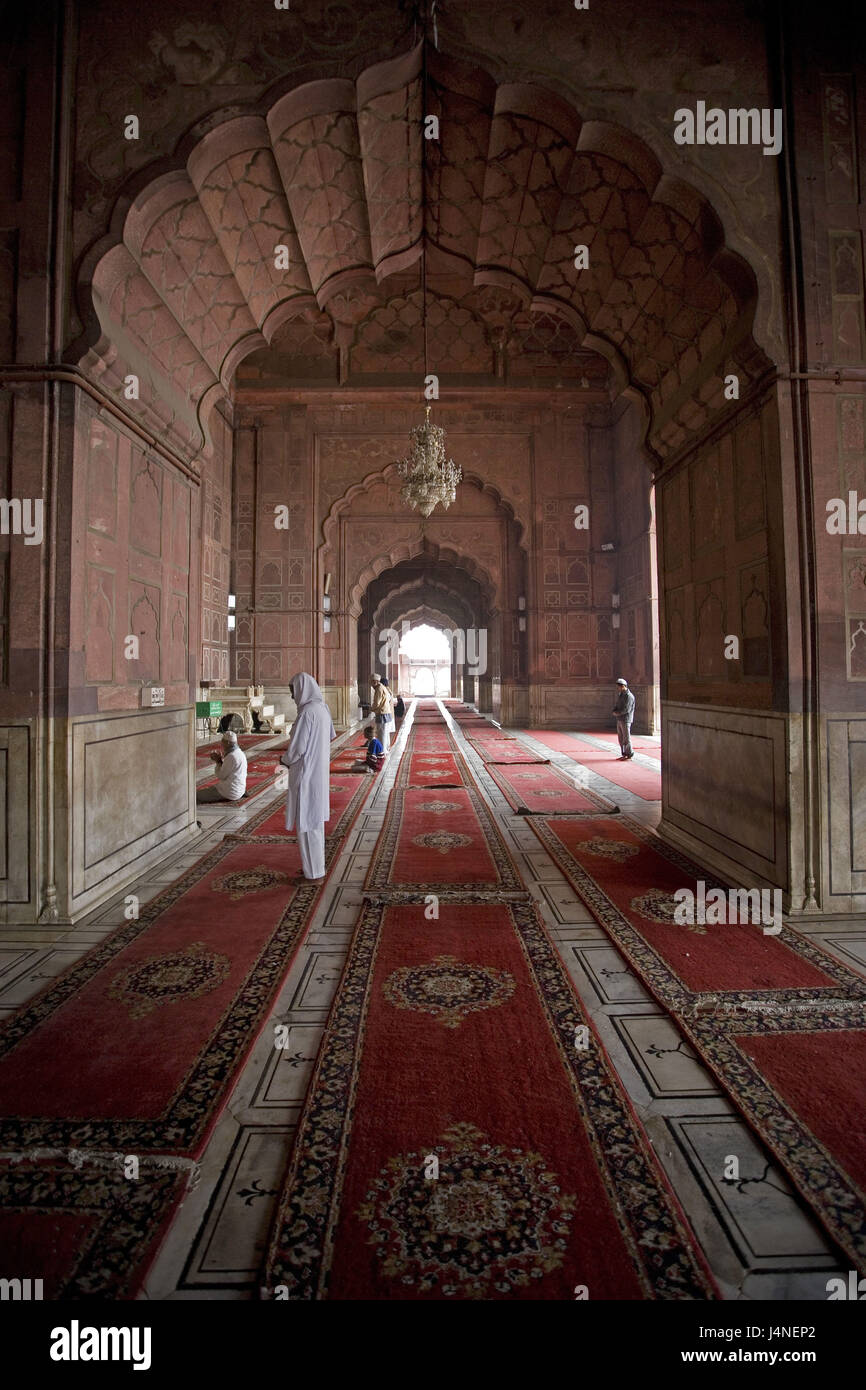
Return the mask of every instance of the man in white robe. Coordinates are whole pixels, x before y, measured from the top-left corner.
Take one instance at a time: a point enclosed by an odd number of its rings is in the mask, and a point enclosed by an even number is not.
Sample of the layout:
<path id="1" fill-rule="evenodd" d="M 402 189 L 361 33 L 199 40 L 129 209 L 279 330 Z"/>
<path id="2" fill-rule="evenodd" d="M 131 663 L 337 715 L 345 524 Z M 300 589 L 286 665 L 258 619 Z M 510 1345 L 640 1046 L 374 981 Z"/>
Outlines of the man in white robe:
<path id="1" fill-rule="evenodd" d="M 210 757 L 217 767 L 217 782 L 213 787 L 205 788 L 197 792 L 197 802 L 202 803 L 225 801 L 236 802 L 242 799 L 246 793 L 247 770 L 247 757 L 238 744 L 236 734 L 232 731 L 225 731 L 221 737 L 222 751 L 211 753 Z"/>
<path id="2" fill-rule="evenodd" d="M 322 882 L 325 874 L 325 847 L 324 826 L 330 815 L 329 794 L 330 772 L 329 745 L 336 736 L 330 714 L 317 683 L 308 673 L 299 673 L 290 683 L 290 690 L 297 706 L 298 714 L 292 728 L 289 744 L 280 761 L 289 769 L 285 824 L 288 831 L 296 830 L 304 879 L 314 882 Z"/>

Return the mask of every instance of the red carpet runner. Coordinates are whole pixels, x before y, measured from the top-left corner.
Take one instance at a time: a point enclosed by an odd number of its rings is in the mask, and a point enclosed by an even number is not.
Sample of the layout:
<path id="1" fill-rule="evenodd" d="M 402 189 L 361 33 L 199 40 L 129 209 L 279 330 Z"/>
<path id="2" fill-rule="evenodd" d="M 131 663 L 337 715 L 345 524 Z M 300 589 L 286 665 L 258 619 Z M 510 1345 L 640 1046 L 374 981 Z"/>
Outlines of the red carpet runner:
<path id="1" fill-rule="evenodd" d="M 141 1158 L 138 1181 L 125 1178 L 121 1164 L 101 1166 L 86 1159 L 75 1164 L 65 1155 L 54 1159 L 29 1158 L 0 1165 L 0 1245 L 4 1269 L 30 1271 L 44 1282 L 44 1299 L 109 1300 L 133 1298 L 165 1234 L 172 1215 L 185 1193 L 190 1171 L 167 1170 Z"/>
<path id="2" fill-rule="evenodd" d="M 647 800 L 661 800 L 661 773 L 638 765 L 634 761 L 624 762 L 618 760 L 617 745 L 608 752 L 576 741 L 572 734 L 529 729 L 520 731 L 545 746 L 559 753 L 564 753 L 575 761 L 625 789 Z"/>
<path id="3" fill-rule="evenodd" d="M 590 1299 L 707 1299 L 715 1296 L 688 1229 L 598 1040 L 586 1021 L 563 967 L 531 905 L 441 903 L 438 920 L 426 920 L 424 905 L 368 904 L 359 923 L 319 1055 L 275 1224 L 264 1283 L 292 1300 L 574 1299 L 577 1285 L 586 1285 Z"/>
<path id="4" fill-rule="evenodd" d="M 321 887 L 291 882 L 301 863 L 296 843 L 235 845 L 228 839 L 144 908 L 140 917 L 117 930 L 4 1025 L 0 1041 L 0 1148 L 9 1152 L 32 1147 L 93 1149 L 196 1156 L 201 1150 L 227 1092 L 252 1045 L 303 934 Z"/>
<path id="5" fill-rule="evenodd" d="M 405 752 L 398 772 L 397 785 L 403 787 L 442 788 L 466 785 L 465 761 L 458 752 L 454 742 L 440 718 L 439 726 L 414 727 L 410 730 Z"/>
<path id="6" fill-rule="evenodd" d="M 549 763 L 549 759 L 540 758 L 516 739 L 506 738 L 483 738 L 479 735 L 466 736 L 469 744 L 485 763 L 504 764 L 518 763 L 542 765 Z"/>
<path id="7" fill-rule="evenodd" d="M 191 1159 L 200 1154 L 287 973 L 322 890 L 320 886 L 290 881 L 301 865 L 297 845 L 286 837 L 255 839 L 271 817 L 283 818 L 283 796 L 248 821 L 245 836 L 230 836 L 142 910 L 139 919 L 123 925 L 5 1023 L 0 1033 L 0 1149 L 29 1157 L 0 1163 L 0 1247 L 6 1260 L 44 1280 L 46 1298 L 134 1298 L 188 1184 Z M 326 864 L 329 869 L 373 779 L 346 776 L 332 799 L 331 835 L 326 841 Z M 132 1153 L 140 1165 L 139 1180 L 130 1181 L 118 1159 Z"/>
<path id="8" fill-rule="evenodd" d="M 325 836 L 342 839 L 351 827 L 369 790 L 375 779 L 371 774 L 362 773 L 331 776 L 329 794 L 331 817 L 325 824 Z M 275 808 L 270 806 L 249 819 L 241 832 L 233 838 L 264 837 L 273 836 L 295 840 L 296 836 L 285 830 L 285 798 L 283 797 Z"/>
<path id="9" fill-rule="evenodd" d="M 759 1135 L 778 1158 L 827 1230 L 861 1269 L 866 1264 L 866 982 L 805 937 L 785 926 L 779 935 L 765 935 L 761 924 L 678 924 L 674 919 L 676 889 L 695 891 L 700 876 L 709 888 L 717 885 L 694 864 L 628 819 L 532 819 L 529 823 L 566 877 L 649 989 L 671 1015 Z"/>
<path id="10" fill-rule="evenodd" d="M 488 764 L 486 770 L 500 788 L 510 805 L 522 814 L 564 814 L 583 813 L 596 816 L 601 812 L 610 812 L 616 809 L 609 801 L 586 788 L 578 790 L 573 781 L 556 768 L 547 764 L 506 766 Z"/>
<path id="11" fill-rule="evenodd" d="M 495 889 L 497 897 L 508 891 L 526 893 L 513 859 L 481 796 L 473 789 L 462 787 L 445 790 L 418 788 L 395 789 L 390 796 L 382 830 L 375 849 L 366 882 L 368 889 L 398 889 L 434 893 L 459 890 L 468 900 Z"/>

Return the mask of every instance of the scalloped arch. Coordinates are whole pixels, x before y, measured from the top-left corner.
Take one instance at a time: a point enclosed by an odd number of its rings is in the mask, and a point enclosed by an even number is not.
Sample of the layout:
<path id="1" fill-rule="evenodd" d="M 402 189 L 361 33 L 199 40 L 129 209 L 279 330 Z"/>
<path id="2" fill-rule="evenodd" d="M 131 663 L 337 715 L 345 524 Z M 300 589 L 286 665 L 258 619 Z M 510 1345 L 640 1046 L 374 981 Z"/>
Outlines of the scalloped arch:
<path id="1" fill-rule="evenodd" d="M 401 620 L 419 624 L 428 623 L 432 626 L 441 628 L 445 630 L 457 626 L 465 626 L 455 622 L 455 615 L 434 608 L 427 604 L 421 604 L 406 611 Z"/>
<path id="2" fill-rule="evenodd" d="M 470 286 L 507 286 L 529 308 L 559 314 L 612 363 L 617 385 L 642 399 L 654 450 L 673 449 L 723 407 L 726 369 L 757 381 L 771 365 L 752 337 L 758 283 L 749 265 L 725 244 L 722 223 L 705 195 L 668 173 L 640 137 L 617 124 L 584 120 L 572 103 L 536 84 L 502 82 L 437 52 L 430 55 L 429 71 L 441 104 L 438 161 L 426 167 L 419 111 L 421 46 L 364 71 L 355 82 L 335 78 L 308 82 L 280 96 L 267 112 L 212 118 L 180 167 L 150 171 L 156 176 L 119 201 L 111 232 L 82 261 L 80 288 L 93 307 L 75 355 L 84 370 L 117 395 L 129 370 L 143 379 L 138 408 L 149 427 L 192 454 L 208 453 L 208 418 L 245 356 L 270 342 L 279 324 L 311 307 L 329 314 L 342 341 L 350 342 L 360 320 L 387 297 L 388 279 L 418 258 L 424 245 Z M 590 270 L 575 271 L 574 248 L 589 248 Z M 278 268 L 273 252 L 279 244 L 288 249 L 288 267 Z M 422 200 L 430 213 L 426 238 L 420 221 Z"/>
<path id="3" fill-rule="evenodd" d="M 379 556 L 364 567 L 357 579 L 351 586 L 348 593 L 349 611 L 352 616 L 359 617 L 361 610 L 361 599 L 372 581 L 385 571 L 404 561 L 413 559 L 422 554 L 428 556 L 433 563 L 451 565 L 468 573 L 478 584 L 490 610 L 494 611 L 496 587 L 488 572 L 473 557 L 462 552 L 453 545 L 440 545 L 421 534 L 417 537 L 396 543 L 386 554 Z"/>
<path id="4" fill-rule="evenodd" d="M 332 547 L 336 541 L 335 532 L 340 516 L 350 509 L 353 501 L 379 484 L 391 486 L 399 480 L 397 464 L 393 463 L 382 469 L 372 471 L 356 483 L 352 484 L 342 496 L 335 499 L 322 523 L 320 549 Z M 528 551 L 529 525 L 511 501 L 493 484 L 474 473 L 464 470 L 462 486 L 469 485 L 491 498 L 497 507 L 518 526 L 517 541 L 523 551 Z"/>
<path id="5" fill-rule="evenodd" d="M 400 620 L 409 616 L 409 611 L 397 612 L 406 603 L 424 607 L 439 602 L 451 608 L 447 616 L 452 622 L 460 619 L 465 627 L 472 615 L 466 598 L 444 584 L 433 579 L 416 578 L 406 581 L 385 593 L 371 614 L 373 627 L 380 628 L 386 609 L 394 610 L 389 616 L 389 624 L 396 617 Z M 446 616 L 444 607 L 441 616 Z"/>

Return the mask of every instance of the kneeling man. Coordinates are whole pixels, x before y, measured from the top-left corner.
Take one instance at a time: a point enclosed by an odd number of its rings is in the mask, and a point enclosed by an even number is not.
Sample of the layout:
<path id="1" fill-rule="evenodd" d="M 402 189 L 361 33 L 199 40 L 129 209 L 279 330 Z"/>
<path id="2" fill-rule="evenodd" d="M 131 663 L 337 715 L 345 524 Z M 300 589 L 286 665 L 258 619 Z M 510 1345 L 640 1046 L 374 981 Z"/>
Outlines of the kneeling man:
<path id="1" fill-rule="evenodd" d="M 247 757 L 238 744 L 236 734 L 232 731 L 227 731 L 221 737 L 222 751 L 215 751 L 209 755 L 217 768 L 217 782 L 215 786 L 205 788 L 197 792 L 196 802 L 236 802 L 243 798 L 246 792 L 247 770 Z"/>

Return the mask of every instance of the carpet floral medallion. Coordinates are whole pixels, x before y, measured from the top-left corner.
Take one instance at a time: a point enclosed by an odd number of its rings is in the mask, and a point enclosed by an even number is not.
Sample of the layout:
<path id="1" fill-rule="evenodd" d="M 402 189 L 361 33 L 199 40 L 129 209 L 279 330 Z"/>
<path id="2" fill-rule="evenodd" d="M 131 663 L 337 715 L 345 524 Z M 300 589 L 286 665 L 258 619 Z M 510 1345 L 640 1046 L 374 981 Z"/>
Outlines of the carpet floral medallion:
<path id="1" fill-rule="evenodd" d="M 564 1263 L 578 1199 L 562 1189 L 561 1180 L 539 1154 L 486 1142 L 486 1136 L 471 1123 L 455 1123 L 432 1148 L 440 1176 L 433 1181 L 424 1177 L 431 1155 L 413 1152 L 393 1156 L 374 1180 L 357 1214 L 369 1232 L 383 1273 L 424 1295 L 437 1291 L 447 1298 L 487 1298 L 492 1294 L 509 1295 L 541 1279 Z"/>
<path id="2" fill-rule="evenodd" d="M 369 902 L 362 911 L 319 1052 L 272 1228 L 261 1297 L 294 1300 L 574 1300 L 576 1285 L 587 1285 L 590 1299 L 713 1299 L 716 1292 L 678 1203 L 533 904 L 440 899 L 438 918 L 428 920 L 424 904 Z"/>
<path id="3" fill-rule="evenodd" d="M 214 879 L 211 885 L 213 891 L 227 894 L 234 902 L 246 897 L 257 894 L 271 888 L 281 886 L 288 881 L 289 876 L 281 871 L 264 865 L 259 865 L 236 872 Z"/>
<path id="4" fill-rule="evenodd" d="M 217 987 L 230 974 L 231 962 L 228 957 L 208 949 L 203 942 L 195 942 L 180 950 L 153 957 L 120 973 L 112 982 L 107 991 L 107 997 L 127 1004 L 131 1018 L 139 1018 L 162 1005 L 195 998 Z"/>
<path id="5" fill-rule="evenodd" d="M 459 1028 L 466 1014 L 483 1009 L 494 1008 L 504 1003 L 514 991 L 515 981 L 511 974 L 487 966 L 461 961 L 456 956 L 440 955 L 427 965 L 399 968 L 383 984 L 384 995 L 395 1007 L 428 1013 L 450 1028 Z"/>
<path id="6" fill-rule="evenodd" d="M 464 834 L 444 831 L 437 831 L 433 832 L 426 832 L 413 838 L 411 843 L 422 848 L 432 849 L 443 855 L 447 855 L 451 850 L 470 846 L 474 841 L 472 836 Z"/>

